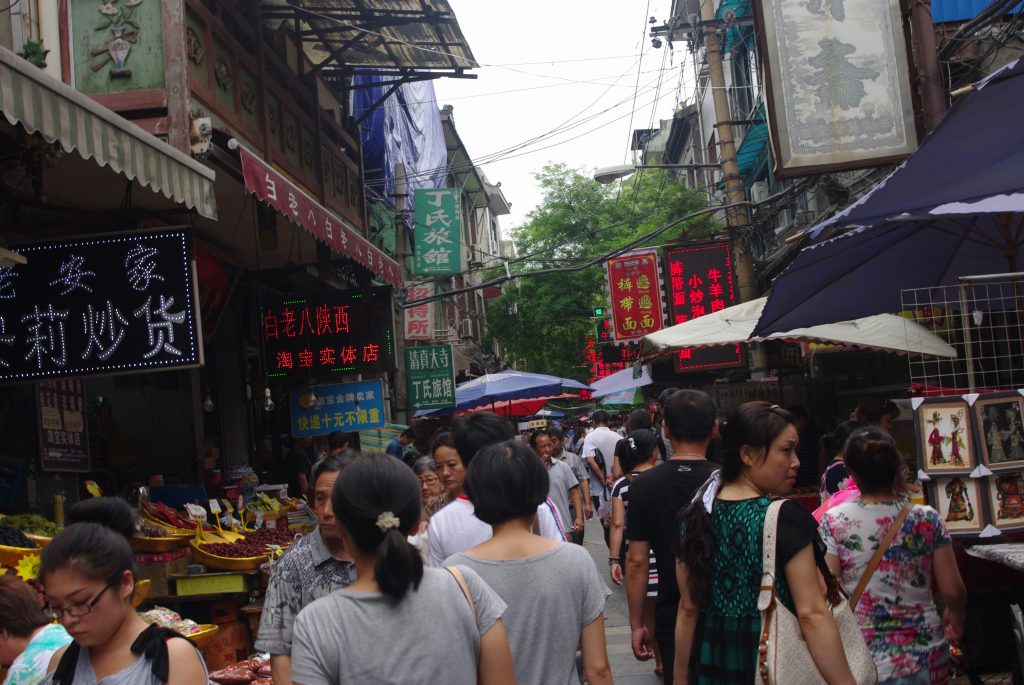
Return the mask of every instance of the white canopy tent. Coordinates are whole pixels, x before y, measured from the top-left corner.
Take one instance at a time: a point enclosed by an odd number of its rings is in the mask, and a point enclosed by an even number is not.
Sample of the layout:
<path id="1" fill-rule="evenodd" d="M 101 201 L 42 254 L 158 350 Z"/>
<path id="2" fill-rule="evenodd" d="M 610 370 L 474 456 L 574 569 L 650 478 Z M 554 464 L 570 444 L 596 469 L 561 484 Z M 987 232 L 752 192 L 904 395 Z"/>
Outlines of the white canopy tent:
<path id="1" fill-rule="evenodd" d="M 634 371 L 632 367 L 621 370 L 592 383 L 592 398 L 597 399 L 616 393 L 635 389 L 652 383 L 648 367 L 643 365 L 640 375 L 634 378 Z"/>
<path id="2" fill-rule="evenodd" d="M 759 298 L 652 333 L 642 340 L 640 355 L 643 360 L 677 350 L 771 340 L 806 341 L 828 343 L 843 346 L 909 354 L 918 354 L 952 358 L 957 356 L 956 350 L 939 336 L 912 320 L 891 314 L 884 314 L 770 334 L 766 337 L 750 338 L 768 298 Z"/>

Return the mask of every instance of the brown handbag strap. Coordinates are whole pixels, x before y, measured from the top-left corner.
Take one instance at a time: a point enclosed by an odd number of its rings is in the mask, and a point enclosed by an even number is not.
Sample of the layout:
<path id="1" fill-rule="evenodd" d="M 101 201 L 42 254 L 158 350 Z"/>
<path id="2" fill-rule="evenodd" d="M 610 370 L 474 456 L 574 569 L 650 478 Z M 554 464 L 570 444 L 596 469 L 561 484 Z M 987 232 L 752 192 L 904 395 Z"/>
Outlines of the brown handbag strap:
<path id="1" fill-rule="evenodd" d="M 912 508 L 913 503 L 908 500 L 890 525 L 884 537 L 850 598 L 850 607 L 855 610 L 861 596 L 867 585 L 880 563 L 886 551 L 890 546 Z"/>
<path id="2" fill-rule="evenodd" d="M 475 604 L 472 597 L 464 577 L 459 569 L 454 566 L 445 566 L 444 569 L 450 573 L 457 583 L 464 595 L 475 620 L 476 618 Z"/>

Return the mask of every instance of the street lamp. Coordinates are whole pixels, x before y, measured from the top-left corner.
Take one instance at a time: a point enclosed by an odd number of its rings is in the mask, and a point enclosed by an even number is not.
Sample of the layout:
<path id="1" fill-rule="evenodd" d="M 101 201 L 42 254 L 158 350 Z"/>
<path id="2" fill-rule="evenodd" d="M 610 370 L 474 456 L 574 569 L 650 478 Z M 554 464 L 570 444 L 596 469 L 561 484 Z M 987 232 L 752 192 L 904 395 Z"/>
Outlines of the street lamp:
<path id="1" fill-rule="evenodd" d="M 626 177 L 634 173 L 640 169 L 663 169 L 667 170 L 680 169 L 684 169 L 688 170 L 695 169 L 720 169 L 720 164 L 710 164 L 695 163 L 691 164 L 675 164 L 641 165 L 630 164 L 618 165 L 600 168 L 596 170 L 593 176 L 594 180 L 602 184 L 608 184 L 612 182 Z"/>

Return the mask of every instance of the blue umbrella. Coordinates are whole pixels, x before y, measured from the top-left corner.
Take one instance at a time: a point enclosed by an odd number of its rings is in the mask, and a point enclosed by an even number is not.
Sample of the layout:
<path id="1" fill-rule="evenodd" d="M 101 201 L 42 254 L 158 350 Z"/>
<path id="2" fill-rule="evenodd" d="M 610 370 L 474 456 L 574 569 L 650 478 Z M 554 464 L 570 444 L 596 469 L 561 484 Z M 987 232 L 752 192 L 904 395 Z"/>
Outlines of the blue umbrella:
<path id="1" fill-rule="evenodd" d="M 873 190 L 844 211 L 808 232 L 815 239 L 827 229 L 853 228 L 848 232 L 804 250 L 775 282 L 753 336 L 901 310 L 901 290 L 957 284 L 959 276 L 1011 272 L 1024 267 L 1024 176 L 1024 78 L 1024 58 L 1010 63 L 973 87 L 975 92 L 961 98 L 913 155 Z M 994 306 L 1013 306 L 1008 301 Z"/>
<path id="2" fill-rule="evenodd" d="M 514 370 L 509 370 L 494 374 L 488 374 L 460 384 L 456 388 L 456 407 L 452 410 L 418 411 L 416 416 L 431 415 L 447 411 L 456 411 L 479 408 L 492 403 L 513 400 L 537 398 L 562 395 L 563 388 L 588 390 L 592 388 L 575 380 Z"/>

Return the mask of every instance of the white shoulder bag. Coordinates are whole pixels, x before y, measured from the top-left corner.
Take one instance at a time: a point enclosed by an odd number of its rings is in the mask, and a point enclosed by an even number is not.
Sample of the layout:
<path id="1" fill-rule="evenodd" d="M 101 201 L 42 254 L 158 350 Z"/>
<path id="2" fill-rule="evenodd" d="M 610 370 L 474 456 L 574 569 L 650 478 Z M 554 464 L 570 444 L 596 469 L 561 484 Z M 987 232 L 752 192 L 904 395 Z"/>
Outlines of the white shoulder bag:
<path id="1" fill-rule="evenodd" d="M 763 573 L 757 607 L 762 613 L 762 632 L 758 649 L 759 666 L 754 685 L 818 685 L 826 682 L 814 662 L 802 633 L 798 618 L 784 605 L 776 600 L 776 585 L 775 578 L 779 512 L 784 501 L 779 499 L 770 505 L 765 516 L 763 534 Z M 877 681 L 877 671 L 850 604 L 844 600 L 839 583 L 826 566 L 820 569 L 828 589 L 826 596 L 837 625 L 848 664 L 858 685 L 874 685 Z M 889 545 L 883 542 L 882 552 Z M 873 569 L 870 565 L 866 577 Z"/>

